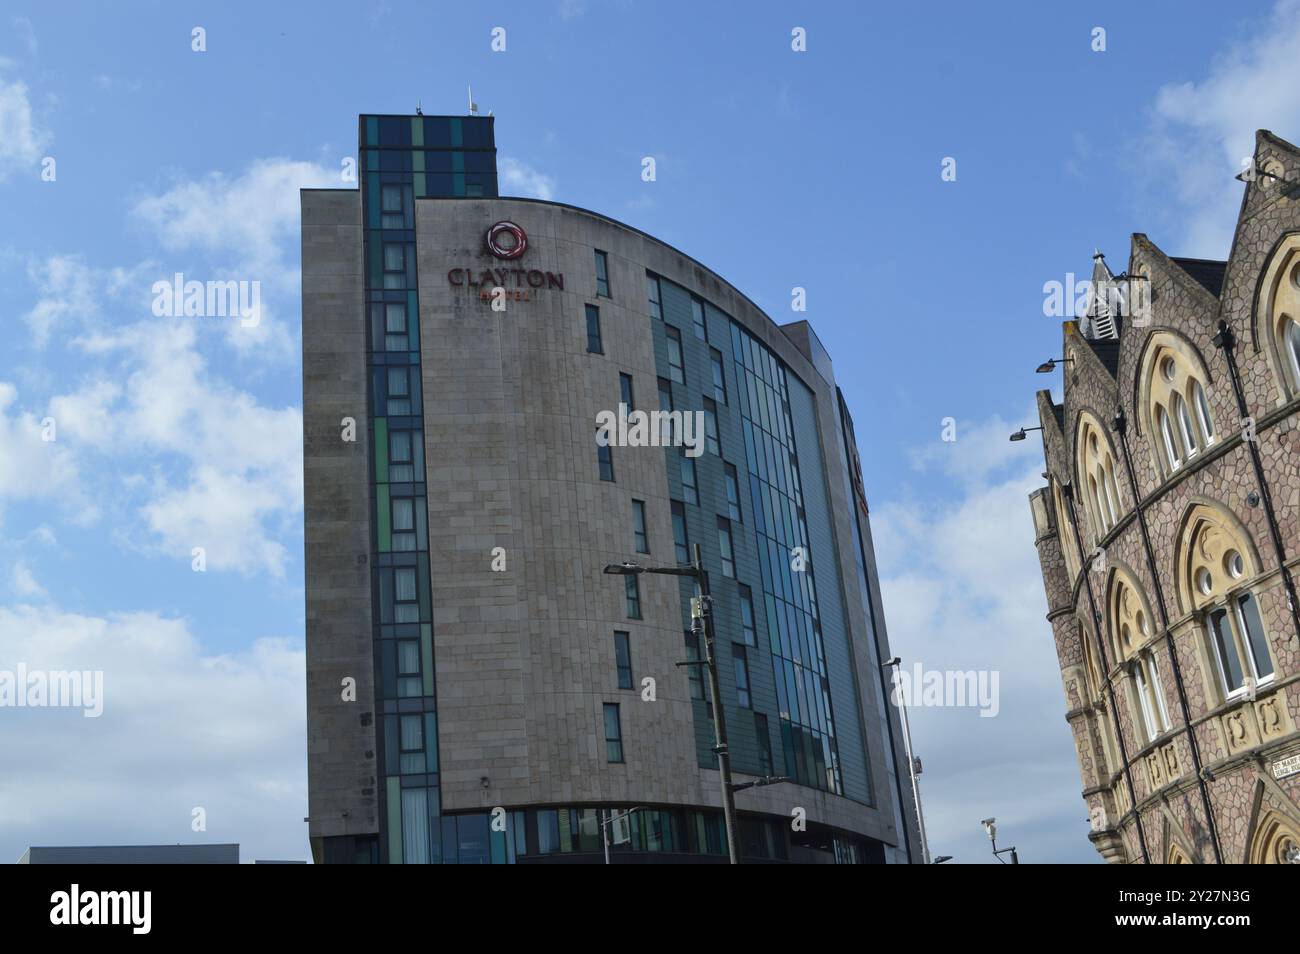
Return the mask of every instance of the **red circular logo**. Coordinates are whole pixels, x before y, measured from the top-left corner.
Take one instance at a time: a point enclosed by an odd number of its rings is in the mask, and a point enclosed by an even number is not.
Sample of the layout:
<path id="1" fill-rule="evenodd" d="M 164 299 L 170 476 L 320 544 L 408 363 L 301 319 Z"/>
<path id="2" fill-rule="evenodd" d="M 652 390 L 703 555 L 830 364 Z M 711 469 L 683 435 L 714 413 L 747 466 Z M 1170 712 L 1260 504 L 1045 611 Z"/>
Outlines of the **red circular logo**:
<path id="1" fill-rule="evenodd" d="M 486 240 L 488 248 L 495 257 L 507 260 L 517 259 L 523 255 L 527 247 L 527 237 L 523 229 L 514 223 L 507 221 L 503 221 L 495 224 L 488 230 Z"/>

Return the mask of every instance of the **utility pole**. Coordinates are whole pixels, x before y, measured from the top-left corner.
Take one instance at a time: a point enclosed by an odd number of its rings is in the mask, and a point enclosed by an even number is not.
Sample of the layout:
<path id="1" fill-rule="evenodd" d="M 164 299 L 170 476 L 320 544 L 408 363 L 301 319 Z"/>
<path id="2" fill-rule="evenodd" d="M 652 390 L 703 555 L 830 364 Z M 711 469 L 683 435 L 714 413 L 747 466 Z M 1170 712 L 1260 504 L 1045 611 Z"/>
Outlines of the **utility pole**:
<path id="1" fill-rule="evenodd" d="M 701 547 L 697 542 L 693 547 L 693 565 L 698 597 L 692 603 L 692 629 L 698 632 L 702 628 L 705 641 L 705 663 L 708 670 L 713 709 L 715 733 L 714 751 L 717 757 L 723 793 L 724 821 L 730 864 L 739 864 L 739 857 L 736 847 L 734 818 L 735 807 L 724 705 L 721 698 L 715 650 L 715 639 L 708 573 L 703 567 Z"/>

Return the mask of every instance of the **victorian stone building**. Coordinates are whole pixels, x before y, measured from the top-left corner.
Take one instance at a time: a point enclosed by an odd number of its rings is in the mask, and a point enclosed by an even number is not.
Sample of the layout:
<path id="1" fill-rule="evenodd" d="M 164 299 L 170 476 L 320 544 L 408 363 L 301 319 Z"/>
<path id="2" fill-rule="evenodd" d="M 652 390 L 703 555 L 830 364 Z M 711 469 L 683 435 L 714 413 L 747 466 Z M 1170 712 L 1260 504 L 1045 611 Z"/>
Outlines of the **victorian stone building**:
<path id="1" fill-rule="evenodd" d="M 1095 848 L 1116 863 L 1297 863 L 1300 855 L 1300 625 L 1295 580 L 1300 550 L 1300 150 L 1261 130 L 1227 262 L 1169 257 L 1143 234 L 1133 236 L 1128 266 L 1116 276 L 1099 253 L 1094 260 L 1093 293 L 1081 318 L 1064 325 L 1064 404 L 1038 393 L 1048 485 L 1030 495 L 1036 536 L 1065 696 Z"/>

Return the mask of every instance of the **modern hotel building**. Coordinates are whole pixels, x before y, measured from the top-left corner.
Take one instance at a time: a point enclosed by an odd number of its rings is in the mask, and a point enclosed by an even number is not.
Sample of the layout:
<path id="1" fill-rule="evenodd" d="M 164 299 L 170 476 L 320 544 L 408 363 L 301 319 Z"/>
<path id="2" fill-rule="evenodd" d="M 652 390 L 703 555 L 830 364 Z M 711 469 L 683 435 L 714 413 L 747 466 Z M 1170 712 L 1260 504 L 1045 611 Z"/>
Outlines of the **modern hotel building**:
<path id="1" fill-rule="evenodd" d="M 736 793 L 739 855 L 746 861 L 903 862 L 922 860 L 898 713 L 888 702 L 888 648 L 853 426 L 824 349 L 806 321 L 779 326 L 721 277 L 673 247 L 603 215 L 553 202 L 498 197 L 492 117 L 360 116 L 360 189 L 302 191 L 304 420 L 310 840 L 317 862 L 517 863 L 603 861 L 609 812 L 636 808 L 610 847 L 612 861 L 724 861 L 726 851 L 712 725 L 714 704 L 724 705 L 735 781 L 785 775 L 789 780 Z M 682 565 L 698 542 L 711 579 L 721 700 L 712 699 L 702 669 L 690 619 L 691 579 L 602 574 L 606 564 Z M 700 447 L 598 445 L 597 414 L 630 410 L 698 412 Z"/>

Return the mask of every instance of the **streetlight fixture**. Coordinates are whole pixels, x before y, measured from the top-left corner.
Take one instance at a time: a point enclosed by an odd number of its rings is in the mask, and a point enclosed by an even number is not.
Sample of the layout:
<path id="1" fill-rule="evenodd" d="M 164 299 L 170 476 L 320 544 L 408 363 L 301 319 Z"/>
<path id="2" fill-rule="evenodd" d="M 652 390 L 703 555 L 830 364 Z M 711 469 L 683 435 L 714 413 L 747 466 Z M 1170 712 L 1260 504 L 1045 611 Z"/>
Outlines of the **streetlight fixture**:
<path id="1" fill-rule="evenodd" d="M 907 703 L 902 694 L 900 683 L 901 675 L 897 668 L 901 665 L 901 657 L 895 656 L 882 664 L 882 669 L 894 668 L 895 686 L 898 698 L 898 706 L 902 714 L 905 746 L 920 838 L 924 863 L 931 863 L 919 790 L 917 766 L 918 761 L 913 754 Z"/>
<path id="2" fill-rule="evenodd" d="M 1057 359 L 1049 359 L 1037 366 L 1036 373 L 1050 373 L 1055 370 L 1058 363 L 1074 362 L 1074 357 L 1064 357 Z"/>
<path id="3" fill-rule="evenodd" d="M 952 856 L 941 855 L 936 857 L 933 862 L 935 864 L 941 864 L 952 860 Z"/>
<path id="4" fill-rule="evenodd" d="M 729 863 L 739 864 L 735 833 L 735 791 L 761 784 L 772 784 L 786 779 L 782 777 L 734 786 L 732 780 L 724 707 L 722 703 L 715 653 L 715 642 L 708 574 L 703 566 L 701 546 L 697 543 L 693 545 L 693 562 L 685 566 L 659 567 L 645 567 L 629 562 L 606 565 L 603 570 L 605 574 L 626 576 L 646 573 L 692 577 L 696 584 L 696 595 L 691 602 L 692 632 L 704 634 L 705 660 L 678 662 L 679 666 L 703 665 L 707 668 L 714 713 L 715 743 L 713 750 L 717 756 L 722 788 L 725 831 L 727 840 Z"/>
<path id="5" fill-rule="evenodd" d="M 996 819 L 991 817 L 980 821 L 991 841 L 994 856 L 997 857 L 1000 863 L 1007 864 L 1002 860 L 1001 855 L 1009 852 L 1011 856 L 1011 864 L 1018 864 L 1018 856 L 1016 848 L 1013 846 L 1009 848 L 998 849 L 996 845 Z"/>
<path id="6" fill-rule="evenodd" d="M 1028 431 L 1041 431 L 1043 428 L 1039 426 L 1037 427 L 1023 427 L 1014 432 L 1009 437 L 1009 441 L 1016 442 L 1025 440 Z"/>

